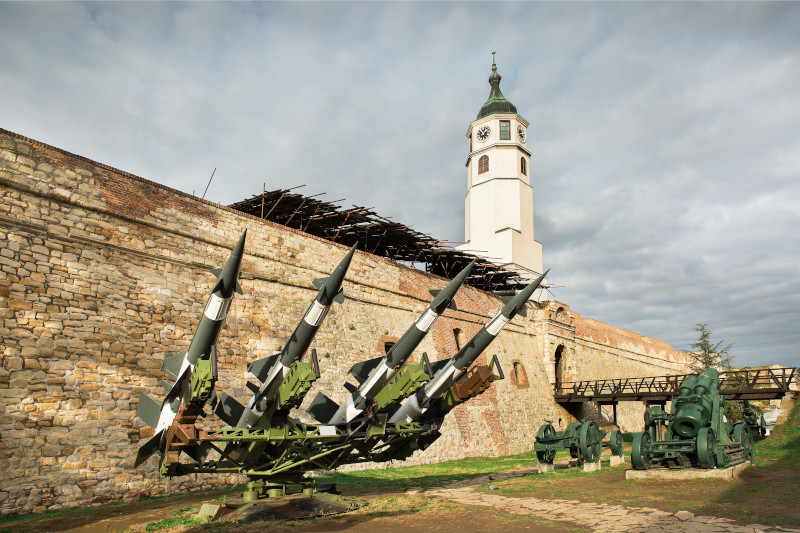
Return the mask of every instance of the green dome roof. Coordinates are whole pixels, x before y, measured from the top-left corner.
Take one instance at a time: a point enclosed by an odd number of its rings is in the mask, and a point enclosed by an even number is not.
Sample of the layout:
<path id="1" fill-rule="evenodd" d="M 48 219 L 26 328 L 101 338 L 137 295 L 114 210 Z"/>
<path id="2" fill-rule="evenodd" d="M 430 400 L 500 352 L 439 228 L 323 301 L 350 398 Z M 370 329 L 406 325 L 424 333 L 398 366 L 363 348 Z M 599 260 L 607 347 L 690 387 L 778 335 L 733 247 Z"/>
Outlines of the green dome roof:
<path id="1" fill-rule="evenodd" d="M 497 70 L 494 60 L 494 51 L 493 56 L 492 72 L 488 80 L 491 86 L 491 89 L 489 97 L 480 110 L 477 116 L 476 120 L 495 113 L 517 113 L 517 108 L 509 101 L 503 95 L 499 87 L 501 77 Z"/>

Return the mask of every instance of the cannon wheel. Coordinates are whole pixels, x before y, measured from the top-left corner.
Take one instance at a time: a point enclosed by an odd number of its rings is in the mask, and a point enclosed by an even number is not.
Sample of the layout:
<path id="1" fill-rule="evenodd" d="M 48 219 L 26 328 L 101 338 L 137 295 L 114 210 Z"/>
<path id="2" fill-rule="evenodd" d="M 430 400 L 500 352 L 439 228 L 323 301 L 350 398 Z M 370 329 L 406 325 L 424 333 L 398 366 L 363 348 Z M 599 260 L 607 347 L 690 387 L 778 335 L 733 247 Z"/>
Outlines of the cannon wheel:
<path id="1" fill-rule="evenodd" d="M 551 441 L 555 439 L 556 433 L 552 423 L 548 422 L 539 427 L 535 442 L 543 444 L 547 441 Z M 537 451 L 537 457 L 540 463 L 545 463 L 552 464 L 554 461 L 556 450 L 547 448 L 546 449 Z"/>
<path id="2" fill-rule="evenodd" d="M 646 432 L 639 432 L 634 435 L 632 443 L 631 460 L 632 466 L 636 469 L 644 470 L 649 469 L 652 463 L 652 456 L 650 452 L 650 435 Z"/>
<path id="3" fill-rule="evenodd" d="M 556 432 L 552 424 L 548 422 L 542 425 L 539 429 L 537 433 L 536 440 L 539 441 L 550 440 L 554 439 Z"/>
<path id="4" fill-rule="evenodd" d="M 610 434 L 609 441 L 609 445 L 612 455 L 619 456 L 623 455 L 623 438 L 622 433 L 618 430 L 613 430 Z"/>
<path id="5" fill-rule="evenodd" d="M 739 423 L 734 426 L 732 434 L 733 441 L 741 444 L 745 451 L 746 459 L 754 465 L 754 444 L 751 429 L 746 423 Z"/>
<path id="6" fill-rule="evenodd" d="M 589 463 L 593 463 L 599 460 L 602 447 L 602 439 L 599 428 L 594 421 L 588 421 L 581 426 L 579 434 L 579 447 L 583 461 Z"/>
<path id="7" fill-rule="evenodd" d="M 555 449 L 547 449 L 545 450 L 536 452 L 539 462 L 542 463 L 553 464 L 556 453 Z"/>
<path id="8" fill-rule="evenodd" d="M 700 429 L 697 436 L 697 456 L 700 466 L 704 468 L 714 468 L 715 464 L 716 440 L 713 429 L 706 427 Z"/>

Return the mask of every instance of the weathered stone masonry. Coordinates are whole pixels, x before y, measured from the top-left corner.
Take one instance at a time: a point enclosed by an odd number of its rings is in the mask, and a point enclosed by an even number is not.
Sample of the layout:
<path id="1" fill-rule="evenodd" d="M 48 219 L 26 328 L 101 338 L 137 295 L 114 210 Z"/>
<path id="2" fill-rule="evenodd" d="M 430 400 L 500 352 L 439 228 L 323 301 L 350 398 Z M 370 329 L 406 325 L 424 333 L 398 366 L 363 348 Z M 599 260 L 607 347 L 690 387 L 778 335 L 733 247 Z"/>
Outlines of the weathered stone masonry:
<path id="1" fill-rule="evenodd" d="M 344 247 L 237 212 L 0 129 L 0 480 L 0 514 L 31 512 L 163 492 L 209 487 L 232 481 L 205 475 L 167 481 L 158 477 L 155 458 L 136 470 L 131 467 L 140 440 L 152 434 L 134 415 L 140 391 L 160 396 L 161 360 L 185 350 L 215 277 L 208 272 L 221 265 L 244 227 L 249 229 L 242 279 L 244 295 L 236 297 L 220 341 L 220 390 L 246 400 L 245 374 L 249 361 L 276 352 L 292 331 L 315 293 L 311 280 L 328 274 L 346 251 Z M 551 387 L 559 367 L 563 379 L 675 373 L 684 368 L 682 356 L 667 345 L 584 318 L 559 302 L 529 306 L 529 315 L 511 323 L 483 357 L 497 353 L 508 377 L 480 397 L 456 409 L 443 428 L 443 437 L 424 454 L 416 453 L 409 462 L 430 462 L 467 456 L 518 453 L 530 450 L 536 429 L 543 419 L 571 419 L 553 400 Z M 385 344 L 399 337 L 430 301 L 429 289 L 441 289 L 447 281 L 382 258 L 358 252 L 345 282 L 345 304 L 333 308 L 315 341 L 323 373 L 305 402 L 321 391 L 343 401 L 345 373 L 354 362 L 382 354 Z M 497 297 L 472 288 L 462 288 L 456 299 L 459 311 L 447 311 L 417 351 L 437 360 L 452 356 L 459 341 L 474 334 L 502 305 Z M 641 406 L 632 406 L 619 419 L 633 430 L 641 425 Z"/>

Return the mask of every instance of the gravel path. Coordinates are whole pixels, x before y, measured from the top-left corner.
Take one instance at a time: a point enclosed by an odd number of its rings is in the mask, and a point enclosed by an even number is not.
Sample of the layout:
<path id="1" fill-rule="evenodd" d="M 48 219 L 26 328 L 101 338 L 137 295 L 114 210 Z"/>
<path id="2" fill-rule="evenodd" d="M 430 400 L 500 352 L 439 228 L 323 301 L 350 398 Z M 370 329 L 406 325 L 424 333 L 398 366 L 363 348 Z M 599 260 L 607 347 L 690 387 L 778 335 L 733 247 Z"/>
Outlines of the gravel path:
<path id="1" fill-rule="evenodd" d="M 672 513 L 645 507 L 631 507 L 557 499 L 545 499 L 530 497 L 512 497 L 473 490 L 475 486 L 492 482 L 485 476 L 450 484 L 443 487 L 426 490 L 423 494 L 465 504 L 489 507 L 518 515 L 533 516 L 549 520 L 567 522 L 589 528 L 596 533 L 653 533 L 657 532 L 680 533 L 772 533 L 795 532 L 800 533 L 800 529 L 792 529 L 756 524 L 741 525 L 730 519 L 706 516 L 697 516 L 687 511 Z M 527 469 L 492 475 L 493 480 L 497 481 L 533 473 L 537 469 Z"/>

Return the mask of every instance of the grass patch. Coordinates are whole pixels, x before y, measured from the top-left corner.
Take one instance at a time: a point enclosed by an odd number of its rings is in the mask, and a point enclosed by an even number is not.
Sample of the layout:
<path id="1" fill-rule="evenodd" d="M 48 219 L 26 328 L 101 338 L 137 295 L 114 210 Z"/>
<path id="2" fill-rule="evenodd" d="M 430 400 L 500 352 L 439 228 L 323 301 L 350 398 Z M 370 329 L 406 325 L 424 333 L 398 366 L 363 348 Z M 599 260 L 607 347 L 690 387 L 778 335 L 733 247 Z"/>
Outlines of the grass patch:
<path id="1" fill-rule="evenodd" d="M 800 501 L 800 409 L 794 408 L 785 423 L 769 437 L 756 443 L 756 464 L 743 471 L 740 478 L 732 481 L 712 479 L 680 480 L 624 479 L 624 471 L 630 468 L 629 463 L 608 469 L 605 464 L 600 472 L 584 473 L 580 468 L 558 469 L 545 475 L 535 474 L 494 483 L 499 494 L 532 496 L 547 499 L 569 499 L 643 507 L 652 507 L 671 512 L 686 510 L 699 514 L 731 518 L 746 523 L 758 522 L 793 527 L 800 527 L 800 509 L 786 503 Z M 477 490 L 488 490 L 485 486 Z"/>
<path id="2" fill-rule="evenodd" d="M 185 525 L 197 525 L 200 521 L 190 516 L 199 512 L 200 506 L 196 506 L 196 507 L 184 508 L 176 510 L 173 515 L 158 521 L 151 522 L 146 524 L 144 530 L 147 531 L 155 531 Z"/>
<path id="3" fill-rule="evenodd" d="M 520 455 L 501 457 L 481 457 L 449 461 L 441 463 L 349 472 L 337 472 L 317 478 L 318 483 L 335 483 L 338 488 L 353 491 L 386 491 L 399 492 L 414 488 L 428 488 L 468 478 L 511 470 L 535 467 L 539 464 L 534 451 Z"/>

